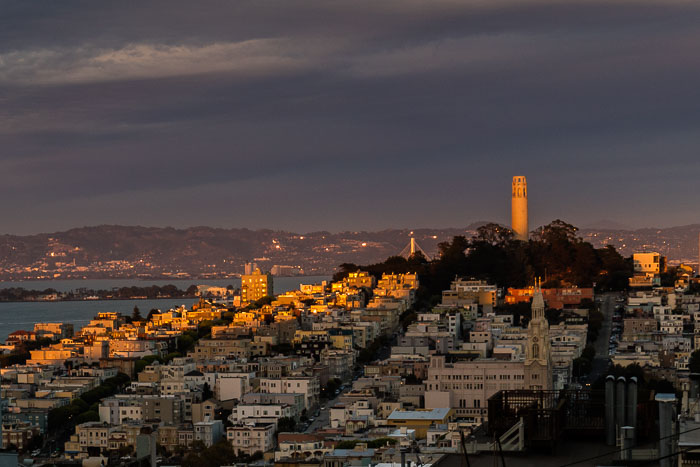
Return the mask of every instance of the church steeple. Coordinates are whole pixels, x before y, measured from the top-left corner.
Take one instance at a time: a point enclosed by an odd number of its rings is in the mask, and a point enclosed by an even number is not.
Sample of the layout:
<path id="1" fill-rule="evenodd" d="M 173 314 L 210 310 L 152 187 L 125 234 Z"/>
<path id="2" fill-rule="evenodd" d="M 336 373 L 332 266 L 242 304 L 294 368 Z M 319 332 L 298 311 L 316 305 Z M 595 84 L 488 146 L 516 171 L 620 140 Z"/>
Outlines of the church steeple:
<path id="1" fill-rule="evenodd" d="M 533 298 L 531 307 L 532 313 L 532 321 L 536 321 L 545 320 L 545 305 L 543 295 L 541 289 L 541 281 L 537 278 L 533 293 Z"/>
<path id="2" fill-rule="evenodd" d="M 531 389 L 550 389 L 552 386 L 552 380 L 550 350 L 549 325 L 545 316 L 545 305 L 541 287 L 541 281 L 537 280 L 533 292 L 533 298 L 531 307 L 532 317 L 528 325 L 528 336 L 525 359 L 525 387 Z"/>

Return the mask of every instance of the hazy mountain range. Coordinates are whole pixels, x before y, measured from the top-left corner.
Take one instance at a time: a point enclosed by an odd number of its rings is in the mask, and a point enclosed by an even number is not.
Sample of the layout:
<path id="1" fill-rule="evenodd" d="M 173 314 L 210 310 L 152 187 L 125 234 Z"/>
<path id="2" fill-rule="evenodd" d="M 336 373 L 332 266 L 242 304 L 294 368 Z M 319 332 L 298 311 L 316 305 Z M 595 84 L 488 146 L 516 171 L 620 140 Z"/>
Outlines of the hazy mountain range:
<path id="1" fill-rule="evenodd" d="M 183 229 L 107 225 L 72 229 L 64 232 L 20 236 L 16 235 L 0 235 L 0 279 L 7 280 L 64 278 L 173 277 L 225 277 L 242 273 L 245 261 L 255 261 L 262 269 L 269 270 L 274 265 L 296 266 L 307 275 L 332 273 L 339 264 L 347 262 L 366 264 L 380 261 L 403 250 L 413 236 L 429 256 L 436 255 L 438 243 L 459 235 L 472 236 L 483 221 L 463 228 L 421 229 L 395 229 L 372 232 L 313 232 L 304 234 L 282 231 L 195 227 Z M 697 262 L 699 224 L 659 229 L 622 230 L 618 229 L 581 229 L 581 236 L 598 247 L 608 244 L 615 245 L 625 257 L 635 251 L 654 250 L 666 255 L 670 261 Z"/>

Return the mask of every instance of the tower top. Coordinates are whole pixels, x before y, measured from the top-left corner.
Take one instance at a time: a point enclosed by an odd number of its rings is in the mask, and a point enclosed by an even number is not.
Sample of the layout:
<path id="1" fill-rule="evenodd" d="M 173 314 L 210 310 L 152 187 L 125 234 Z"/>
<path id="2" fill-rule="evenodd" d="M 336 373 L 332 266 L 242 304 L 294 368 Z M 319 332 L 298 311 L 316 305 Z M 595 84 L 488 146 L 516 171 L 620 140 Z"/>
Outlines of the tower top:
<path id="1" fill-rule="evenodd" d="M 527 182 L 525 176 L 514 176 L 512 184 L 512 198 L 527 198 Z"/>

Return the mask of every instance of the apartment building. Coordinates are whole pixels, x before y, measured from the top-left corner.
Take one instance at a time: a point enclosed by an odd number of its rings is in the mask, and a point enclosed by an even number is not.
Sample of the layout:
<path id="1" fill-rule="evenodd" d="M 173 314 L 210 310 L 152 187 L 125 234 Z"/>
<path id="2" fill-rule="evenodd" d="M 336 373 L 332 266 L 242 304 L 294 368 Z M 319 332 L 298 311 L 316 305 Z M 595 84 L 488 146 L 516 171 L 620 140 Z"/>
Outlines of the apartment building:
<path id="1" fill-rule="evenodd" d="M 264 453 L 275 449 L 275 437 L 276 425 L 273 423 L 257 423 L 259 424 L 242 425 L 229 427 L 226 432 L 227 439 L 231 444 L 235 452 L 241 455 L 252 455 L 257 452 Z"/>
<path id="2" fill-rule="evenodd" d="M 274 296 L 273 276 L 269 273 L 262 273 L 258 267 L 250 274 L 245 274 L 241 276 L 241 303 L 243 306 L 267 296 Z"/>
<path id="3" fill-rule="evenodd" d="M 223 422 L 220 420 L 208 420 L 199 422 L 193 424 L 194 434 L 194 439 L 198 441 L 202 441 L 206 447 L 210 447 L 219 441 L 223 436 L 224 431 L 223 428 Z"/>
<path id="4" fill-rule="evenodd" d="M 499 390 L 521 389 L 525 388 L 525 369 L 523 361 L 504 361 L 493 359 L 482 359 L 448 362 L 444 356 L 436 355 L 431 358 L 426 384 L 425 399 L 425 407 L 430 409 L 447 407 L 455 409 L 456 414 L 476 423 L 482 423 L 486 417 L 488 399 Z"/>
<path id="5" fill-rule="evenodd" d="M 234 407 L 231 414 L 228 418 L 231 423 L 236 424 L 253 422 L 254 423 L 277 423 L 280 418 L 288 417 L 289 418 L 296 418 L 301 414 L 296 412 L 295 407 L 284 404 L 249 404 L 241 403 Z"/>
<path id="6" fill-rule="evenodd" d="M 260 378 L 260 392 L 267 393 L 296 393 L 303 394 L 305 399 L 305 409 L 309 411 L 315 408 L 318 404 L 320 393 L 320 386 L 318 378 L 314 377 L 285 377 L 280 379 Z"/>

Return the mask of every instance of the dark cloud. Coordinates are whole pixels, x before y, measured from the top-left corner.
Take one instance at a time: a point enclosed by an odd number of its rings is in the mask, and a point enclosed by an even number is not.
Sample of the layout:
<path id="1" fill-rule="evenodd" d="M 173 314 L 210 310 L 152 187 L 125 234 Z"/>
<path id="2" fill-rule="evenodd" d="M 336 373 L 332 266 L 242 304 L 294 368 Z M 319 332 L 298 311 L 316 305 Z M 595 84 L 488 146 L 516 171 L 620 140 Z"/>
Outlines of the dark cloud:
<path id="1" fill-rule="evenodd" d="M 246 226 L 314 230 L 367 229 L 397 226 L 461 226 L 478 219 L 508 220 L 510 175 L 528 175 L 534 224 L 560 217 L 581 224 L 609 217 L 631 225 L 660 225 L 693 222 L 700 162 L 696 154 L 700 136 L 699 78 L 700 6 L 680 1 L 547 2 L 543 1 L 359 1 L 113 2 L 0 2 L 0 168 L 5 232 L 25 232 L 99 223 Z"/>

